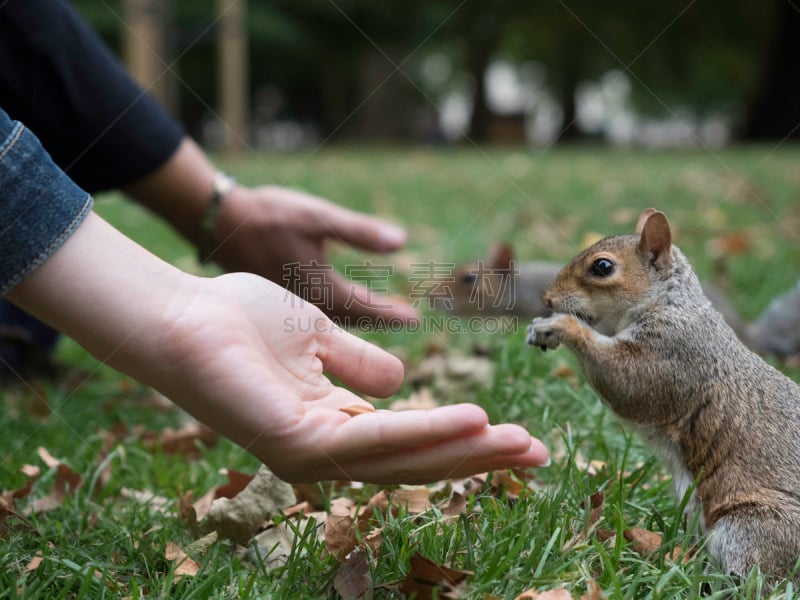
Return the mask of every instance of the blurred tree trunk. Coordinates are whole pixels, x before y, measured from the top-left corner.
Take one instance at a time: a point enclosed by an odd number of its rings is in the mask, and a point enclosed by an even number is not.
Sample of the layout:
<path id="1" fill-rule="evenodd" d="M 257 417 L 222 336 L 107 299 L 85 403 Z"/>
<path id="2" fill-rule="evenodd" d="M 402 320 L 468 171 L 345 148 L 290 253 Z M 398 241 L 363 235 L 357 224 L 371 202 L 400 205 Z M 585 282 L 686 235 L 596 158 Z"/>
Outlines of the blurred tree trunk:
<path id="1" fill-rule="evenodd" d="M 486 75 L 494 48 L 485 43 L 474 43 L 469 46 L 467 62 L 467 68 L 474 82 L 472 114 L 470 118 L 468 136 L 472 140 L 480 143 L 488 141 L 489 122 L 491 117 L 491 112 L 488 106 L 486 88 Z"/>
<path id="2" fill-rule="evenodd" d="M 224 134 L 224 148 L 226 152 L 237 153 L 247 147 L 248 129 L 248 99 L 249 93 L 248 70 L 248 43 L 246 25 L 246 0 L 217 0 L 217 11 L 219 22 L 217 41 L 217 72 L 219 108 Z"/>
<path id="3" fill-rule="evenodd" d="M 577 125 L 577 113 L 576 94 L 578 83 L 578 79 L 577 72 L 572 63 L 564 63 L 559 77 L 560 81 L 559 99 L 562 112 L 562 122 L 560 131 L 558 135 L 558 141 L 564 141 L 575 140 L 583 136 L 583 134 Z"/>
<path id="4" fill-rule="evenodd" d="M 171 61 L 168 40 L 168 28 L 172 15 L 172 0 L 124 0 L 124 26 L 121 30 L 123 39 L 123 53 L 126 66 L 133 79 L 175 115 L 177 105 L 174 85 L 175 79 L 168 72 Z"/>
<path id="5" fill-rule="evenodd" d="M 800 135 L 800 13 L 792 2 L 785 0 L 779 0 L 780 6 L 777 12 L 776 33 L 768 50 L 763 68 L 761 81 L 748 108 L 741 137 L 746 140 L 792 137 L 797 139 Z"/>

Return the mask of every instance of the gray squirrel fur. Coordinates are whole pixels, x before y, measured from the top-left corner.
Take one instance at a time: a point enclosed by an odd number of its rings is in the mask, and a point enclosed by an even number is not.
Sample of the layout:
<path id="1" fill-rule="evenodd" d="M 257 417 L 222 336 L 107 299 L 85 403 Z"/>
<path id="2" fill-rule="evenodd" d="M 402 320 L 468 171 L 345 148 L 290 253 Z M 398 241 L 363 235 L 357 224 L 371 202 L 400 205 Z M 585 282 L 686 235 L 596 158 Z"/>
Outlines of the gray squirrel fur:
<path id="1" fill-rule="evenodd" d="M 635 235 L 607 237 L 579 254 L 560 272 L 544 296 L 545 303 L 555 311 L 551 317 L 534 319 L 528 329 L 527 343 L 547 349 L 565 345 L 577 356 L 586 378 L 604 402 L 661 455 L 670 472 L 679 499 L 697 481 L 688 510 L 701 510 L 701 527 L 708 538 L 706 547 L 727 573 L 746 576 L 754 565 L 769 575 L 768 587 L 791 575 L 800 554 L 800 387 L 744 346 L 706 297 L 687 259 L 672 243 L 669 225 L 664 214 L 649 208 L 642 216 Z"/>

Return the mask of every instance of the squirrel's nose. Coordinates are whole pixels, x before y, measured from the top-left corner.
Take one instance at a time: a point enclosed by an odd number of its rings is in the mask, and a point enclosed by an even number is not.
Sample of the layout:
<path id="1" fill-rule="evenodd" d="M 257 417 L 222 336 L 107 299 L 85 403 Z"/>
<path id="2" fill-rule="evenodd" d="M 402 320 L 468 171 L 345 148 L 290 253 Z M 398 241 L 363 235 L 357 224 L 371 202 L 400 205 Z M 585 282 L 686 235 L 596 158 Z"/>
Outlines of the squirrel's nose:
<path id="1" fill-rule="evenodd" d="M 553 310 L 553 305 L 552 300 L 549 294 L 545 294 L 543 297 L 543 302 L 545 306 L 549 309 Z"/>

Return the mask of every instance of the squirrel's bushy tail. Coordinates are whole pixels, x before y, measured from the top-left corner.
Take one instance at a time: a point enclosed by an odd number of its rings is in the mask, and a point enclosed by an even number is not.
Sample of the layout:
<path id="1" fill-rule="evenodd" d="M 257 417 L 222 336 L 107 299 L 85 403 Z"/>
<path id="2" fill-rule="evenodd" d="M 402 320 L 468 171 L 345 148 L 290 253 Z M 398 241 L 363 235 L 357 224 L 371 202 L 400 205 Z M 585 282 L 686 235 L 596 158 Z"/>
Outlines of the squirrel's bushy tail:
<path id="1" fill-rule="evenodd" d="M 754 350 L 761 354 L 773 355 L 782 358 L 788 358 L 800 354 L 800 282 L 791 290 L 774 299 L 760 316 L 750 326 L 748 332 L 748 338 Z"/>

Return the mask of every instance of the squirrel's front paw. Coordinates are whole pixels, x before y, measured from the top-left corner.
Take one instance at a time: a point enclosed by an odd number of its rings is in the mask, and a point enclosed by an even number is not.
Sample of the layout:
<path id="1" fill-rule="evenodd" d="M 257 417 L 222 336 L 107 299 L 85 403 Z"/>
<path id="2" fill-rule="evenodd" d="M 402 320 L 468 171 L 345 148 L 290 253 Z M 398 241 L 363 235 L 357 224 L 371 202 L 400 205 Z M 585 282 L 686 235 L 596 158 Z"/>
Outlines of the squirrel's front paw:
<path id="1" fill-rule="evenodd" d="M 554 322 L 553 317 L 547 318 L 540 317 L 534 319 L 528 327 L 526 331 L 526 344 L 533 346 L 538 346 L 544 351 L 557 348 L 560 343 L 560 336 L 553 326 Z"/>

